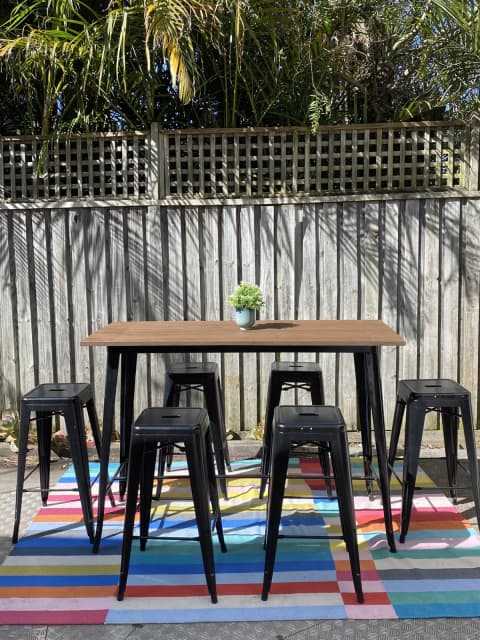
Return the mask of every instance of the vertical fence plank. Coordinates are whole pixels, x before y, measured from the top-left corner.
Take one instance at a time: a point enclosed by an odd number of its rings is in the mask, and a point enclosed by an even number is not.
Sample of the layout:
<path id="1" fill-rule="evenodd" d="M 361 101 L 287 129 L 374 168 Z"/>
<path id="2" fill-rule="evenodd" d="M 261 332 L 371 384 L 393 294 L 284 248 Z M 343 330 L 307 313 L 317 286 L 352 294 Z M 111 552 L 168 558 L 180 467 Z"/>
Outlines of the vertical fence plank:
<path id="1" fill-rule="evenodd" d="M 383 218 L 380 227 L 381 243 L 382 247 L 380 257 L 382 267 L 381 296 L 380 318 L 395 330 L 399 331 L 398 304 L 398 285 L 400 274 L 399 237 L 399 228 L 401 205 L 399 201 L 386 202 Z M 381 367 L 383 388 L 384 406 L 387 428 L 390 426 L 395 404 L 398 381 L 398 354 L 401 349 L 396 347 L 382 347 L 381 354 Z"/>
<path id="2" fill-rule="evenodd" d="M 301 319 L 316 319 L 318 310 L 317 251 L 315 205 L 311 204 L 306 204 L 297 208 L 296 219 L 295 244 L 295 269 L 294 273 L 295 283 L 294 317 Z M 311 404 L 310 394 L 304 391 L 297 391 L 296 401 L 301 404 Z M 300 353 L 296 356 L 300 361 L 315 362 L 317 358 L 316 353 Z"/>
<path id="3" fill-rule="evenodd" d="M 182 226 L 181 213 L 178 209 L 172 208 L 166 209 L 167 219 L 167 226 L 168 234 L 166 240 L 168 253 L 166 278 L 166 312 L 165 319 L 172 320 L 184 320 L 184 302 L 183 281 L 184 271 L 182 262 L 183 256 Z"/>
<path id="4" fill-rule="evenodd" d="M 419 377 L 434 378 L 440 375 L 439 366 L 438 340 L 439 336 L 439 257 L 440 235 L 440 213 L 437 201 L 426 200 L 425 205 L 423 237 L 424 237 L 423 248 L 421 254 L 420 277 L 421 275 L 420 288 L 421 298 L 419 320 L 419 333 L 421 340 L 419 359 Z"/>
<path id="5" fill-rule="evenodd" d="M 420 210 L 418 201 L 407 201 L 400 215 L 400 253 L 398 303 L 399 321 L 398 326 L 399 332 L 406 340 L 406 345 L 399 350 L 399 379 L 418 377 L 418 331 L 417 327 L 418 305 L 419 250 L 420 236 L 422 229 L 420 225 Z"/>
<path id="6" fill-rule="evenodd" d="M 86 262 L 88 278 L 88 286 L 90 293 L 90 300 L 89 304 L 90 312 L 88 332 L 94 331 L 109 323 L 109 294 L 107 294 L 106 243 L 105 212 L 101 209 L 93 209 L 86 230 Z M 106 350 L 91 348 L 89 354 L 91 371 L 90 380 L 95 390 L 95 398 L 102 398 L 105 381 Z M 100 411 L 100 405 L 96 408 Z"/>
<path id="7" fill-rule="evenodd" d="M 134 320 L 144 320 L 147 313 L 145 283 L 146 258 L 145 247 L 145 230 L 144 223 L 145 213 L 144 209 L 129 208 L 124 211 L 126 218 L 124 222 L 125 243 L 126 249 L 125 258 L 128 277 L 127 296 L 128 294 L 127 306 L 129 310 L 129 319 Z M 149 405 L 149 397 L 147 381 L 148 364 L 146 355 L 142 354 L 138 357 L 137 368 L 137 382 L 135 392 L 135 416 Z"/>
<path id="8" fill-rule="evenodd" d="M 15 409 L 18 391 L 17 385 L 15 361 L 15 349 L 12 302 L 12 283 L 9 238 L 9 218 L 13 215 L 5 211 L 0 211 L 0 285 L 2 308 L 0 315 L 0 411 L 4 409 Z"/>
<path id="9" fill-rule="evenodd" d="M 240 383 L 242 391 L 240 400 L 241 404 L 242 422 L 249 433 L 255 432 L 259 419 L 257 404 L 258 400 L 257 393 L 257 354 L 244 354 L 240 357 L 241 377 Z M 238 230 L 241 241 L 240 250 L 240 257 L 241 279 L 245 281 L 258 284 L 256 264 L 255 210 L 253 206 L 247 206 L 239 208 L 239 226 Z"/>
<path id="10" fill-rule="evenodd" d="M 277 208 L 276 229 L 277 238 L 276 249 L 276 265 L 275 269 L 276 283 L 275 289 L 277 297 L 276 302 L 276 317 L 281 320 L 291 320 L 295 318 L 295 302 L 297 295 L 295 274 L 296 260 L 296 208 L 292 205 L 282 205 Z M 295 391 L 287 391 L 282 393 L 282 404 L 295 403 Z M 283 352 L 279 355 L 281 360 L 292 361 L 296 358 L 295 354 L 288 352 Z"/>
<path id="11" fill-rule="evenodd" d="M 146 315 L 144 320 L 164 320 L 163 259 L 163 226 L 162 222 L 165 210 L 157 206 L 148 206 L 145 220 L 146 230 L 146 252 L 145 275 Z M 163 398 L 165 367 L 165 356 L 160 354 L 151 354 L 147 360 L 149 369 L 150 389 L 149 403 L 153 406 L 163 406 Z"/>
<path id="12" fill-rule="evenodd" d="M 51 291 L 49 269 L 50 249 L 48 245 L 49 227 L 49 212 L 34 212 L 32 216 L 32 253 L 31 274 L 34 278 L 34 293 L 30 295 L 32 302 L 31 307 L 35 306 L 35 326 L 33 334 L 33 351 L 38 361 L 35 365 L 39 372 L 35 375 L 37 382 L 53 382 L 56 377 L 56 367 L 53 361 L 51 329 L 52 325 L 51 310 Z"/>
<path id="13" fill-rule="evenodd" d="M 441 270 L 439 276 L 439 280 L 441 288 L 441 316 L 438 340 L 440 376 L 457 380 L 459 372 L 459 352 L 460 274 L 460 263 L 461 210 L 459 201 L 446 200 L 443 207 L 442 226 L 442 235 L 440 248 Z"/>
<path id="14" fill-rule="evenodd" d="M 200 320 L 202 309 L 201 299 L 202 295 L 202 286 L 200 270 L 200 233 L 198 210 L 194 208 L 187 207 L 185 211 L 184 220 L 184 262 L 185 266 L 184 271 L 184 289 L 185 311 L 185 319 L 190 320 Z M 189 406 L 203 406 L 204 402 L 204 394 L 198 391 L 190 391 L 188 397 Z M 202 354 L 195 353 L 190 356 L 190 360 L 199 361 L 202 359 Z"/>
<path id="15" fill-rule="evenodd" d="M 275 319 L 275 210 L 274 206 L 263 205 L 259 207 L 259 239 L 258 239 L 260 271 L 259 280 L 259 284 L 264 294 L 265 303 L 260 316 L 265 319 Z M 275 354 L 269 353 L 260 353 L 258 359 L 258 385 L 260 420 L 263 424 L 264 419 L 271 362 L 275 358 Z"/>
<path id="16" fill-rule="evenodd" d="M 13 245 L 15 265 L 16 309 L 18 328 L 18 343 L 19 357 L 18 361 L 20 390 L 21 396 L 35 385 L 35 367 L 33 346 L 30 291 L 30 262 L 32 258 L 28 250 L 27 234 L 31 221 L 31 213 L 22 214 L 18 213 L 13 216 Z"/>
<path id="17" fill-rule="evenodd" d="M 200 270 L 200 237 L 199 212 L 197 208 L 186 208 L 185 213 L 185 300 L 186 319 L 193 320 L 201 320 L 202 308 L 201 302 L 202 296 L 202 284 Z"/>
<path id="18" fill-rule="evenodd" d="M 339 247 L 340 251 L 339 258 L 338 285 L 339 289 L 338 310 L 340 319 L 357 319 L 359 306 L 359 272 L 358 268 L 359 260 L 359 240 L 358 236 L 359 230 L 358 222 L 361 205 L 354 203 L 345 203 L 339 222 Z M 356 399 L 352 383 L 355 379 L 354 363 L 351 354 L 341 354 L 338 358 L 337 390 L 338 404 L 344 416 L 348 428 L 355 428 L 357 420 Z"/>
<path id="19" fill-rule="evenodd" d="M 363 210 L 359 214 L 360 218 L 358 231 L 359 235 L 358 240 L 360 278 L 359 307 L 359 316 L 369 319 L 377 319 L 379 315 L 380 285 L 380 278 L 383 271 L 383 266 L 380 262 L 381 241 L 380 234 L 380 217 L 383 211 L 382 203 L 376 202 L 369 202 L 364 205 Z"/>
<path id="20" fill-rule="evenodd" d="M 71 208 L 69 218 L 69 240 L 72 260 L 70 277 L 71 293 L 71 304 L 69 309 L 71 330 L 70 335 L 70 348 L 73 358 L 72 380 L 79 381 L 90 381 L 90 366 L 88 350 L 80 346 L 80 341 L 89 334 L 89 321 L 87 313 L 88 308 L 85 255 L 85 220 L 84 211 Z"/>
<path id="21" fill-rule="evenodd" d="M 237 212 L 235 207 L 224 207 L 222 218 L 222 250 L 223 286 L 222 297 L 225 301 L 237 286 L 239 277 L 239 270 L 237 244 L 238 231 L 237 220 Z M 228 400 L 225 413 L 227 430 L 236 430 L 241 423 L 240 396 L 240 371 L 238 354 L 224 354 L 224 395 Z"/>
<path id="22" fill-rule="evenodd" d="M 480 363 L 479 333 L 480 305 L 479 301 L 480 283 L 480 245 L 478 241 L 478 230 L 480 226 L 480 200 L 464 202 L 462 208 L 462 237 L 461 270 L 462 274 L 461 289 L 461 332 L 459 349 L 460 363 L 460 382 L 472 392 L 472 401 L 477 410 L 474 414 L 477 426 L 480 427 L 479 377 Z"/>
<path id="23" fill-rule="evenodd" d="M 72 370 L 69 331 L 69 304 L 68 297 L 69 283 L 68 275 L 71 271 L 69 246 L 67 238 L 68 213 L 61 210 L 53 210 L 50 217 L 51 233 L 52 286 L 52 302 L 55 312 L 54 326 L 56 361 L 56 368 L 59 382 L 69 382 L 72 377 Z M 103 387 L 101 391 L 103 396 Z"/>
<path id="24" fill-rule="evenodd" d="M 337 307 L 338 285 L 337 273 L 338 255 L 338 237 L 337 233 L 338 219 L 338 208 L 336 203 L 327 203 L 318 206 L 317 214 L 318 218 L 317 228 L 318 240 L 319 298 L 319 319 L 337 319 Z M 322 368 L 325 387 L 325 394 L 327 403 L 336 404 L 337 400 L 336 391 L 336 357 L 330 354 L 320 354 L 319 361 Z"/>
<path id="25" fill-rule="evenodd" d="M 220 286 L 220 276 L 222 272 L 222 265 L 219 242 L 220 216 L 220 207 L 202 207 L 200 215 L 201 251 L 201 268 L 203 272 L 202 289 L 202 313 L 205 320 L 231 319 L 233 315 L 233 309 L 229 308 L 224 304 L 223 293 Z M 223 378 L 223 359 L 220 353 L 210 353 L 205 355 L 206 360 L 217 363 Z M 228 401 L 222 384 L 222 389 L 224 396 L 224 402 Z"/>

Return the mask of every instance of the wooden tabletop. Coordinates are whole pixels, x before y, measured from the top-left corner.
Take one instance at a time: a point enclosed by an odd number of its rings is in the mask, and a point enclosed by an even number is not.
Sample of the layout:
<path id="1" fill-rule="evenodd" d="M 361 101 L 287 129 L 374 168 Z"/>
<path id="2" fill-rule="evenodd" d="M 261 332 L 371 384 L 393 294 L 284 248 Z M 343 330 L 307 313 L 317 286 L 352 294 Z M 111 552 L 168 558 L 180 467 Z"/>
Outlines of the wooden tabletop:
<path id="1" fill-rule="evenodd" d="M 241 330 L 234 321 L 146 321 L 114 322 L 96 331 L 81 341 L 81 346 L 101 346 L 121 348 L 154 349 L 169 351 L 177 349 L 195 351 L 251 351 L 300 350 L 313 350 L 317 349 L 383 346 L 401 346 L 405 344 L 405 340 L 381 320 L 270 320 L 258 321 L 250 330 Z"/>

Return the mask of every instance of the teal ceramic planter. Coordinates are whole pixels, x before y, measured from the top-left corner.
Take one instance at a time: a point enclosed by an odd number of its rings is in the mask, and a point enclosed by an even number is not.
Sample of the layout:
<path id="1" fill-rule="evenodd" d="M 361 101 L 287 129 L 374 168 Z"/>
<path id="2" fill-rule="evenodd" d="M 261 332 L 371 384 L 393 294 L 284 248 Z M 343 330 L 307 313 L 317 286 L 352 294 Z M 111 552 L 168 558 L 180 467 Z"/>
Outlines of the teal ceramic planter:
<path id="1" fill-rule="evenodd" d="M 256 318 L 256 309 L 237 309 L 235 319 L 236 317 L 236 322 L 239 327 L 244 330 L 249 329 L 254 326 Z"/>

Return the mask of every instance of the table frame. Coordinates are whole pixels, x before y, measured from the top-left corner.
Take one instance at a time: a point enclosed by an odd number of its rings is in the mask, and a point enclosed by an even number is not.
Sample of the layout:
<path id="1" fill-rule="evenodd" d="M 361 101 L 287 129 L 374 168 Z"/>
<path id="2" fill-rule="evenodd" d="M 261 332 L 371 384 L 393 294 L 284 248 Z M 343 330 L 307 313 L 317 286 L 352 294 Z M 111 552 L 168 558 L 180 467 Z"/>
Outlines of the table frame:
<path id="1" fill-rule="evenodd" d="M 382 321 L 368 320 L 346 321 L 274 321 L 257 323 L 253 330 L 241 331 L 230 321 L 184 321 L 185 337 L 178 330 L 183 322 L 153 322 L 113 323 L 82 340 L 82 346 L 107 346 L 107 365 L 104 401 L 102 439 L 97 510 L 97 525 L 93 550 L 97 553 L 101 541 L 106 497 L 109 484 L 108 467 L 114 423 L 115 402 L 118 384 L 118 373 L 120 368 L 120 464 L 127 464 L 131 429 L 133 418 L 137 355 L 143 353 L 279 353 L 283 352 L 350 353 L 354 356 L 358 418 L 362 436 L 365 476 L 372 479 L 372 452 L 371 435 L 373 427 L 377 457 L 378 478 L 382 499 L 387 542 L 391 551 L 396 551 L 391 508 L 379 355 L 381 345 L 402 346 L 406 342 Z M 123 329 L 128 329 L 128 336 L 124 334 Z M 335 326 L 338 330 L 336 339 Z"/>

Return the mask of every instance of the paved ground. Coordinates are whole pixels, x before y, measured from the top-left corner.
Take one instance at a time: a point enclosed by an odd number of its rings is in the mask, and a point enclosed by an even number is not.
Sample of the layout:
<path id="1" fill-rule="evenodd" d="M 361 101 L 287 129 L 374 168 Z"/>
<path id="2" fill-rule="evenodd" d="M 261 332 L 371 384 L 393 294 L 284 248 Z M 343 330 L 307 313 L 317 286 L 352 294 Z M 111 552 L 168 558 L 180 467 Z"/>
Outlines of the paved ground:
<path id="1" fill-rule="evenodd" d="M 105 640 L 182 640 L 249 640 L 258 638 L 264 640 L 372 640 L 376 639 L 395 640 L 419 640 L 435 638 L 441 640 L 467 640 L 480 639 L 480 619 L 436 619 L 432 620 L 410 620 L 394 621 L 384 620 L 350 621 L 345 620 L 235 623 L 163 624 L 88 626 L 0 626 L 0 640 L 97 640 L 100 636 Z M 0 562 L 11 548 L 10 540 L 12 531 L 16 477 L 15 456 L 0 446 L 0 496 L 2 507 L 2 517 L 0 521 Z M 422 466 L 437 482 L 443 477 L 443 468 L 437 457 L 441 454 L 438 439 L 432 438 L 422 452 Z M 23 505 L 22 531 L 26 527 L 29 519 L 39 507 L 39 494 L 25 494 Z M 468 491 L 461 491 L 459 507 L 468 519 L 475 523 L 472 503 Z M 70 462 L 60 459 L 52 464 L 52 482 L 61 475 Z M 240 456 L 253 452 L 251 446 L 249 450 L 240 445 L 236 450 Z"/>

